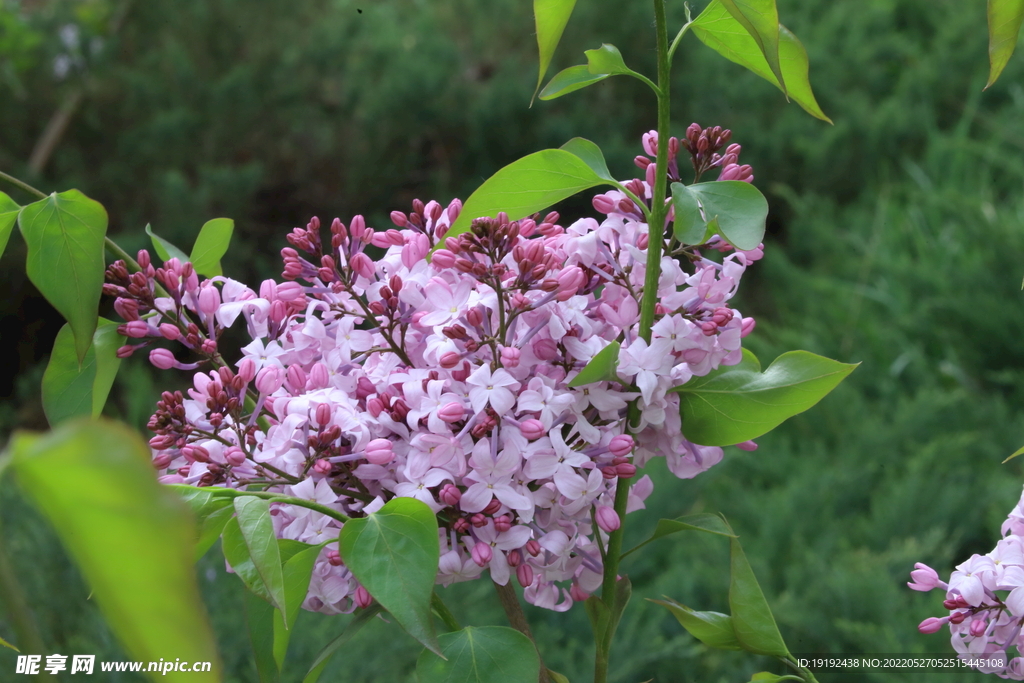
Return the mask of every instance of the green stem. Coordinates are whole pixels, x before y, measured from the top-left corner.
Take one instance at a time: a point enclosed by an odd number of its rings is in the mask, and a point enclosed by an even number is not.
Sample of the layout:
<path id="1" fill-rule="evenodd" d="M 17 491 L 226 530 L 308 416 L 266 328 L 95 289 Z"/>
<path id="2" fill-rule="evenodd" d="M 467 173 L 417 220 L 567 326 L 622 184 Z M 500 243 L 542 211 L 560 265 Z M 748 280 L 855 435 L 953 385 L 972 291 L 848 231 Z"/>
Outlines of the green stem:
<path id="1" fill-rule="evenodd" d="M 311 501 L 272 492 L 240 491 L 232 489 L 205 489 L 214 495 L 220 497 L 235 498 L 249 496 L 261 498 L 272 502 L 300 506 L 321 513 L 343 523 L 351 520 L 346 515 L 327 507 Z"/>
<path id="2" fill-rule="evenodd" d="M 434 592 L 431 598 L 431 605 L 435 614 L 437 615 L 449 630 L 449 632 L 458 631 L 462 629 L 459 623 L 440 597 Z"/>
<path id="3" fill-rule="evenodd" d="M 48 195 L 20 180 L 12 176 L 0 171 L 0 178 L 16 186 L 29 193 L 37 196 L 40 198 L 45 199 Z"/>
<path id="4" fill-rule="evenodd" d="M 656 159 L 655 185 L 652 192 L 644 289 L 640 309 L 640 337 L 649 343 L 654 319 L 667 208 L 666 204 L 668 152 L 670 127 L 670 56 L 664 0 L 654 0 L 658 63 L 658 147 Z M 608 607 L 614 606 L 619 564 L 622 552 L 629 487 L 628 483 L 621 480 L 617 483 L 614 506 L 620 520 L 620 528 L 610 534 L 606 554 L 601 597 Z M 606 683 L 607 679 L 611 646 L 614 630 L 608 627 L 603 637 L 596 644 L 594 683 Z M 631 428 L 639 423 L 640 409 L 636 400 L 629 405 L 627 421 Z"/>

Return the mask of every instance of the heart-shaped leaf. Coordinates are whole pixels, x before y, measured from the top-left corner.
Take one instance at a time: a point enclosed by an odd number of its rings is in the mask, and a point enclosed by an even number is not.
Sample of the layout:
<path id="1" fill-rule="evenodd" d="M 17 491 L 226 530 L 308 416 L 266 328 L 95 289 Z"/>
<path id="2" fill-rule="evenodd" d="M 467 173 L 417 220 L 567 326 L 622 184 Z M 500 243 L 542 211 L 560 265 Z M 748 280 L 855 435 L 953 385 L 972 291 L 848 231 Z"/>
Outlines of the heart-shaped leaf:
<path id="1" fill-rule="evenodd" d="M 542 82 L 561 37 L 574 8 L 575 0 L 534 0 L 533 5 L 534 9 L 539 58 L 539 70 L 537 84 L 535 90 L 539 90 Z"/>
<path id="2" fill-rule="evenodd" d="M 617 184 L 610 172 L 600 147 L 591 141 L 580 137 L 576 137 L 563 144 L 560 149 L 567 151 L 578 157 L 600 178 L 610 183 Z"/>
<path id="3" fill-rule="evenodd" d="M 151 225 L 147 224 L 144 231 L 150 236 L 154 249 L 161 260 L 165 262 L 172 258 L 176 258 L 182 263 L 188 262 L 189 258 L 183 251 L 167 240 L 158 236 L 152 230 Z"/>
<path id="4" fill-rule="evenodd" d="M 271 603 L 285 615 L 288 615 L 281 555 L 271 518 L 269 501 L 253 496 L 240 496 L 233 500 L 239 528 L 254 566 L 267 590 Z"/>
<path id="5" fill-rule="evenodd" d="M 187 509 L 176 494 L 156 482 L 149 447 L 135 432 L 111 421 L 69 421 L 43 437 L 18 432 L 12 439 L 13 464 L 22 488 L 45 514 L 88 583 L 111 628 L 133 659 L 141 661 L 174 660 L 214 662 L 212 671 L 203 673 L 168 673 L 167 681 L 211 682 L 222 680 L 213 635 L 206 618 L 193 571 L 195 529 Z"/>
<path id="6" fill-rule="evenodd" d="M 830 119 L 822 112 L 812 92 L 808 76 L 809 65 L 806 50 L 797 38 L 783 25 L 779 24 L 779 62 L 785 85 L 785 89 L 773 72 L 755 40 L 718 0 L 713 0 L 691 25 L 691 30 L 706 45 L 731 61 L 747 68 L 779 88 L 812 116 L 831 123 Z"/>
<path id="7" fill-rule="evenodd" d="M 689 245 L 701 244 L 707 232 L 707 224 L 702 213 L 696 194 L 690 191 L 689 187 L 680 183 L 672 183 L 671 188 L 674 213 L 674 235 L 682 244 Z"/>
<path id="8" fill-rule="evenodd" d="M 536 683 L 540 673 L 540 659 L 531 640 L 519 632 L 510 628 L 497 626 L 467 627 L 461 630 L 441 635 L 439 641 L 443 659 L 429 651 L 423 651 L 417 661 L 416 672 L 419 683 Z"/>
<path id="9" fill-rule="evenodd" d="M 588 61 L 588 71 L 594 75 L 632 75 L 634 72 L 626 66 L 619 50 L 613 45 L 605 43 L 599 48 L 584 51 Z"/>
<path id="10" fill-rule="evenodd" d="M 233 232 L 234 220 L 226 218 L 217 218 L 206 222 L 202 227 L 196 240 L 189 258 L 198 274 L 208 277 L 223 275 L 220 260 L 227 251 Z"/>
<path id="11" fill-rule="evenodd" d="M 0 192 L 0 257 L 4 252 L 21 209 L 19 205 L 12 200 L 9 196 L 4 193 Z"/>
<path id="12" fill-rule="evenodd" d="M 786 92 L 785 80 L 780 66 L 779 43 L 779 28 L 778 13 L 775 0 L 719 0 L 734 19 L 741 24 L 757 45 L 784 93 Z"/>
<path id="13" fill-rule="evenodd" d="M 731 574 L 730 578 L 729 601 L 733 627 L 736 637 L 743 649 L 758 654 L 783 657 L 789 654 L 767 602 L 739 542 L 735 537 L 730 542 Z"/>
<path id="14" fill-rule="evenodd" d="M 441 653 L 431 620 L 430 602 L 439 559 L 438 525 L 435 515 L 427 505 L 415 498 L 393 498 L 378 511 L 360 519 L 352 519 L 344 524 L 339 539 L 339 550 L 347 566 L 366 589 L 398 622 L 407 632 L 437 655 Z"/>
<path id="15" fill-rule="evenodd" d="M 74 336 L 69 325 L 64 325 L 58 333 L 42 382 L 42 403 L 48 422 L 53 426 L 71 417 L 100 415 L 105 404 L 120 364 L 116 351 L 124 342 L 124 338 L 117 333 L 117 324 L 103 318 L 99 318 L 92 345 L 87 351 L 85 358 L 79 363 L 76 353 Z"/>
<path id="16" fill-rule="evenodd" d="M 988 0 L 987 12 L 988 16 L 990 72 L 986 88 L 990 87 L 998 78 L 1015 50 L 1021 25 L 1024 20 L 1024 0 Z"/>
<path id="17" fill-rule="evenodd" d="M 51 195 L 22 209 L 18 218 L 20 229 L 28 248 L 26 270 L 28 277 L 50 303 L 68 321 L 74 336 L 76 355 L 79 361 L 84 361 L 97 325 L 98 308 L 105 272 L 104 243 L 107 226 L 107 214 L 103 207 L 76 189 Z"/>
<path id="18" fill-rule="evenodd" d="M 601 381 L 609 381 L 622 382 L 616 373 L 620 346 L 618 342 L 613 341 L 593 357 L 587 364 L 569 383 L 568 387 L 577 387 Z"/>
<path id="19" fill-rule="evenodd" d="M 671 187 L 676 214 L 676 238 L 687 244 L 701 243 L 705 233 L 704 225 L 709 226 L 737 249 L 748 250 L 757 248 L 763 239 L 768 211 L 768 203 L 759 190 L 750 183 L 734 180 L 699 183 L 688 186 L 674 182 Z M 693 212 L 693 202 L 698 204 L 703 213 L 703 219 Z"/>
<path id="20" fill-rule="evenodd" d="M 691 635 L 708 646 L 720 649 L 735 650 L 742 649 L 734 631 L 732 618 L 728 615 L 715 612 L 700 612 L 670 600 L 652 600 L 651 602 L 665 606 Z"/>
<path id="21" fill-rule="evenodd" d="M 727 446 L 754 439 L 773 429 L 787 419 L 810 408 L 836 387 L 859 364 L 845 364 L 804 351 L 791 351 L 780 356 L 762 373 L 757 358 L 744 348 L 742 362 L 733 366 L 723 366 L 703 377 L 695 377 L 685 384 L 670 390 L 679 393 L 684 436 L 693 443 L 711 446 Z"/>
<path id="22" fill-rule="evenodd" d="M 587 65 L 577 65 L 563 70 L 556 74 L 538 94 L 539 100 L 552 100 L 609 78 L 609 74 L 592 74 Z"/>

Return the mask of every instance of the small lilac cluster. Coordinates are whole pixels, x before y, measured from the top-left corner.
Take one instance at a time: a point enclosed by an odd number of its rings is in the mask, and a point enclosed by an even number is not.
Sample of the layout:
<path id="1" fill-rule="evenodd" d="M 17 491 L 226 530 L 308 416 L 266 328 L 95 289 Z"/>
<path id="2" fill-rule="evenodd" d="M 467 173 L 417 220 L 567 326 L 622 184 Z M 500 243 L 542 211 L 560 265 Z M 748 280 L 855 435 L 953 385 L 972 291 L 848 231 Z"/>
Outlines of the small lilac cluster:
<path id="1" fill-rule="evenodd" d="M 949 611 L 948 616 L 927 618 L 918 627 L 922 633 L 936 633 L 948 624 L 952 635 L 952 645 L 961 658 L 985 673 L 994 673 L 1003 678 L 1024 681 L 1024 639 L 1021 632 L 1024 621 L 1024 494 L 1001 527 L 1002 538 L 993 550 L 985 555 L 976 554 L 955 568 L 948 582 L 942 581 L 935 570 L 921 563 L 916 564 L 908 587 L 920 591 L 943 590 L 947 594 L 942 606 Z M 1018 656 L 1012 657 L 1008 652 L 1016 647 Z"/>
<path id="2" fill-rule="evenodd" d="M 755 325 L 728 305 L 747 266 L 761 256 L 761 250 L 737 251 L 717 236 L 698 248 L 666 237 L 657 292 L 643 292 L 649 231 L 639 207 L 627 194 L 614 190 L 593 199 L 604 220 L 586 218 L 562 228 L 555 213 L 512 221 L 504 215 L 473 220 L 469 232 L 446 236 L 463 205 L 414 201 L 412 213 L 392 212 L 393 229 L 375 231 L 358 215 L 346 225 L 335 218 L 325 243 L 317 218 L 288 235 L 282 282 L 264 281 L 257 291 L 222 276 L 200 281 L 190 264 L 171 259 L 156 269 L 144 251 L 132 275 L 121 261 L 109 267 L 106 289 L 126 322 L 120 330 L 137 341 L 120 350 L 121 357 L 163 340 L 179 342 L 199 360 L 185 363 L 164 347 L 150 349 L 151 363 L 162 369 L 196 370 L 205 363 L 216 369 L 198 372 L 187 394 L 165 391 L 149 424 L 155 465 L 163 482 L 279 491 L 359 518 L 397 496 L 417 498 L 438 514 L 441 554 L 437 581 L 444 584 L 477 578 L 486 568 L 494 581 L 505 585 L 514 574 L 530 603 L 562 612 L 601 585 L 603 544 L 621 522 L 612 505 L 617 485 L 631 485 L 627 512 L 643 508 L 653 484 L 647 476 L 633 482 L 638 466 L 661 454 L 677 477 L 691 478 L 722 460 L 722 449 L 689 443 L 681 434 L 678 398 L 671 388 L 741 359 L 741 340 Z M 335 614 L 371 603 L 337 552 L 338 521 L 304 507 L 275 503 L 271 508 L 278 537 L 324 545 L 304 607 Z M 616 380 L 569 387 L 586 364 L 613 341 L 621 343 Z M 233 366 L 223 361 L 219 345 L 222 333 L 240 320 L 251 340 Z M 644 295 L 659 300 L 650 344 L 639 335 L 639 303 Z M 729 131 L 691 129 L 695 156 L 727 141 Z M 627 185 L 637 200 L 651 202 L 650 162 L 647 182 L 633 180 Z M 735 176 L 752 177 L 733 169 L 739 149 L 735 145 L 714 160 Z M 641 424 L 627 434 L 627 405 L 636 399 Z M 657 135 L 644 135 L 644 150 L 656 154 Z M 384 253 L 374 260 L 365 251 L 372 245 Z M 717 261 L 702 252 L 722 252 Z"/>

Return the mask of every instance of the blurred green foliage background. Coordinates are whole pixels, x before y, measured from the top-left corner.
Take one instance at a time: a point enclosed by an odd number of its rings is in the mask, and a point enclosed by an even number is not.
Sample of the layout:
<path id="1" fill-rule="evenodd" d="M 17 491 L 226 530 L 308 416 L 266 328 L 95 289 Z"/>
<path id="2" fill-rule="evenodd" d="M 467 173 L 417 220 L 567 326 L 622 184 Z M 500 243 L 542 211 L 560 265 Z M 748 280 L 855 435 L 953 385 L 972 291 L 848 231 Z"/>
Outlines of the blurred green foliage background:
<path id="1" fill-rule="evenodd" d="M 738 306 L 760 324 L 747 343 L 766 362 L 786 349 L 803 348 L 861 366 L 831 397 L 765 438 L 753 454 L 730 449 L 724 463 L 693 481 L 677 482 L 658 463 L 649 468 L 658 485 L 646 512 L 631 517 L 629 537 L 640 540 L 660 517 L 721 510 L 738 531 L 793 653 L 947 653 L 948 637 L 918 635 L 916 623 L 941 611 L 940 597 L 910 592 L 904 585 L 915 560 L 945 572 L 974 552 L 988 552 L 1021 489 L 1021 465 L 999 462 L 1024 442 L 1024 316 L 1020 284 L 1024 267 L 1024 56 L 1017 55 L 994 88 L 982 93 L 987 67 L 984 4 L 942 0 L 779 0 L 780 16 L 809 49 L 812 84 L 834 127 L 813 120 L 766 83 L 688 38 L 677 57 L 673 108 L 677 133 L 692 121 L 731 128 L 771 205 L 765 259 L 749 272 Z M 115 238 L 131 251 L 145 245 L 144 224 L 186 246 L 206 219 L 224 215 L 238 223 L 225 272 L 250 283 L 275 274 L 286 231 L 309 220 L 364 213 L 376 227 L 413 199 L 464 197 L 493 171 L 520 156 L 580 135 L 600 143 L 618 177 L 631 177 L 640 135 L 654 125 L 653 103 L 641 84 L 615 78 L 554 102 L 529 103 L 537 67 L 528 0 L 179 0 L 173 3 L 124 0 L 8 0 L 0 4 L 0 168 L 46 191 L 76 187 L 107 206 Z M 709 651 L 686 634 L 670 615 L 642 599 L 669 596 L 694 608 L 726 611 L 727 547 L 717 539 L 682 534 L 654 545 L 625 564 L 635 590 L 613 654 L 613 680 L 739 682 L 774 663 L 738 653 Z M 124 658 L 53 535 L 7 478 L 0 490 L 3 537 L 51 651 Z M 16 236 L 1 260 L 0 439 L 19 427 L 44 429 L 38 385 L 60 319 L 24 278 L 24 247 Z M 583 49 L 614 42 L 634 69 L 652 73 L 654 55 L 648 3 L 580 2 L 552 66 L 581 63 Z M 338 654 L 323 681 L 410 681 L 417 647 L 394 626 L 377 621 Z M 242 589 L 214 549 L 198 567 L 230 681 L 256 681 L 242 616 Z M 548 665 L 579 682 L 592 675 L 590 633 L 582 609 L 563 615 L 529 610 Z M 107 412 L 142 428 L 159 391 L 182 382 L 133 359 L 124 364 Z M 292 641 L 290 682 L 300 680 L 305 666 L 348 619 L 305 614 Z M 445 596 L 462 622 L 501 623 L 500 608 L 485 581 L 448 589 Z M 927 680 L 930 674 L 821 674 L 821 681 Z M 561 206 L 568 218 L 589 210 L 585 196 Z M 980 679 L 981 673 L 944 674 L 948 682 Z M 3 651 L 0 670 L 13 672 L 13 654 Z M 683 3 L 674 1 L 670 12 L 679 25 Z M 3 187 L 15 200 L 30 201 L 15 188 Z"/>

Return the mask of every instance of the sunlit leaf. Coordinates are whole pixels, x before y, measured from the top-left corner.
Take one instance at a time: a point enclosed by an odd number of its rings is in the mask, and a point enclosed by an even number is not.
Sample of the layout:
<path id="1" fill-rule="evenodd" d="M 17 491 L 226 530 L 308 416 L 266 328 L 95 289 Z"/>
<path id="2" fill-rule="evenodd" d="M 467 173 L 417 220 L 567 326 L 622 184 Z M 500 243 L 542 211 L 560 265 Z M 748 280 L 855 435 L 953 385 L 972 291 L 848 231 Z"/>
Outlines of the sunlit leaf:
<path id="1" fill-rule="evenodd" d="M 441 654 L 431 619 L 430 602 L 439 559 L 438 525 L 435 515 L 427 505 L 415 498 L 394 498 L 377 511 L 364 518 L 350 520 L 344 524 L 339 539 L 339 550 L 346 565 L 373 598 L 383 606 L 407 632 L 433 652 Z"/>
<path id="2" fill-rule="evenodd" d="M 779 43 L 779 26 L 778 13 L 775 0 L 718 0 L 736 21 L 742 25 L 757 45 L 784 93 L 786 92 L 785 78 L 780 66 Z"/>
<path id="3" fill-rule="evenodd" d="M 220 260 L 228 250 L 234 227 L 234 220 L 226 218 L 217 218 L 206 222 L 202 227 L 196 240 L 189 258 L 198 274 L 208 277 L 223 275 Z"/>
<path id="4" fill-rule="evenodd" d="M 599 48 L 584 51 L 588 61 L 588 69 L 591 74 L 596 75 L 606 74 L 611 75 L 630 75 L 635 73 L 626 66 L 619 50 L 613 45 L 605 43 Z"/>
<path id="5" fill-rule="evenodd" d="M 702 243 L 707 230 L 707 225 L 702 214 L 696 194 L 690 191 L 688 186 L 678 183 L 672 183 L 671 188 L 674 211 L 674 235 L 677 240 L 686 245 L 693 245 Z"/>
<path id="6" fill-rule="evenodd" d="M 196 562 L 202 557 L 216 541 L 234 514 L 234 510 L 231 499 L 224 497 L 217 497 L 208 489 L 179 485 L 169 487 L 178 492 L 184 502 L 189 506 L 199 523 L 199 532 L 196 550 Z"/>
<path id="7" fill-rule="evenodd" d="M 165 262 L 172 258 L 176 258 L 182 263 L 189 261 L 189 257 L 180 249 L 167 240 L 156 235 L 152 230 L 151 225 L 147 224 L 144 231 L 149 235 L 155 251 L 160 259 Z"/>
<path id="8" fill-rule="evenodd" d="M 18 217 L 21 207 L 8 196 L 4 193 L 0 191 L 0 257 L 4 252 Z"/>
<path id="9" fill-rule="evenodd" d="M 240 531 L 255 567 L 266 588 L 272 604 L 284 614 L 288 615 L 281 555 L 271 519 L 269 501 L 253 496 L 241 496 L 233 500 Z"/>
<path id="10" fill-rule="evenodd" d="M 17 652 L 21 652 L 18 648 L 2 638 L 0 638 L 0 646 L 8 648 Z"/>
<path id="11" fill-rule="evenodd" d="M 205 616 L 193 571 L 195 530 L 187 509 L 176 494 L 157 483 L 148 446 L 134 431 L 115 423 L 103 420 L 67 422 L 45 436 L 16 433 L 11 446 L 19 483 L 55 528 L 60 539 L 80 569 L 111 628 L 124 645 L 131 658 L 140 661 L 174 660 L 215 662 L 211 673 L 170 672 L 160 680 L 197 683 L 222 680 L 213 635 Z"/>
<path id="12" fill-rule="evenodd" d="M 743 360 L 737 365 L 723 366 L 703 377 L 695 377 L 685 384 L 670 390 L 679 393 L 683 434 L 690 442 L 711 446 L 732 445 L 756 438 L 773 429 L 787 419 L 810 408 L 830 392 L 856 368 L 858 364 L 845 364 L 804 351 L 791 351 L 780 356 L 762 373 L 757 359 L 749 350 L 743 349 Z"/>
<path id="13" fill-rule="evenodd" d="M 1024 0 L 988 0 L 988 12 L 990 72 L 986 89 L 997 80 L 1015 50 L 1021 26 L 1024 19 Z"/>
<path id="14" fill-rule="evenodd" d="M 565 27 L 572 13 L 576 0 L 534 0 L 533 4 L 535 17 L 538 48 L 539 54 L 539 71 L 535 92 L 539 90 Z"/>
<path id="15" fill-rule="evenodd" d="M 536 683 L 540 672 L 540 662 L 536 649 L 530 639 L 521 633 L 510 628 L 497 626 L 467 627 L 461 630 L 441 635 L 438 639 L 444 659 L 426 649 L 417 660 L 416 673 L 419 683 Z"/>
<path id="16" fill-rule="evenodd" d="M 610 74 L 592 74 L 587 65 L 576 65 L 563 70 L 556 74 L 538 94 L 540 100 L 551 100 L 581 89 L 593 84 L 605 80 Z"/>
<path id="17" fill-rule="evenodd" d="M 70 418 L 80 416 L 97 416 L 102 412 L 120 364 L 116 352 L 125 339 L 117 333 L 118 324 L 100 317 L 92 345 L 87 351 L 85 358 L 79 364 L 74 345 L 74 338 L 69 325 L 64 325 L 58 333 L 42 380 L 42 400 L 44 411 L 51 426 Z"/>
<path id="18" fill-rule="evenodd" d="M 702 42 L 728 59 L 747 68 L 779 88 L 811 115 L 831 123 L 830 119 L 823 113 L 815 99 L 808 78 L 808 60 L 806 50 L 800 42 L 785 26 L 779 25 L 779 49 L 780 65 L 786 86 L 784 90 L 765 59 L 757 43 L 744 28 L 718 0 L 714 0 L 694 21 L 690 29 Z"/>
<path id="19" fill-rule="evenodd" d="M 1016 451 L 1005 459 L 1002 464 L 1004 464 L 1010 460 L 1019 456 L 1024 453 L 1024 447 L 1021 447 Z"/>
<path id="20" fill-rule="evenodd" d="M 731 569 L 729 595 L 729 601 L 733 627 L 736 637 L 743 649 L 758 654 L 777 656 L 785 656 L 789 654 L 767 602 L 737 538 L 731 538 L 730 543 L 730 561 Z"/>
<path id="21" fill-rule="evenodd" d="M 719 649 L 738 650 L 742 648 L 734 632 L 732 617 L 728 615 L 715 612 L 700 612 L 670 600 L 651 600 L 651 602 L 665 606 L 691 635 L 708 646 Z"/>
<path id="22" fill-rule="evenodd" d="M 560 149 L 570 152 L 581 159 L 598 177 L 611 183 L 616 182 L 610 172 L 600 147 L 591 141 L 580 137 L 576 137 L 563 144 Z"/>
<path id="23" fill-rule="evenodd" d="M 97 323 L 98 308 L 104 277 L 104 242 L 107 226 L 107 214 L 103 207 L 76 189 L 51 195 L 22 209 L 18 218 L 20 230 L 28 247 L 26 269 L 28 277 L 50 303 L 68 322 L 73 333 L 77 358 L 82 361 L 92 343 Z"/>
<path id="24" fill-rule="evenodd" d="M 577 387 L 601 381 L 612 381 L 621 382 L 616 372 L 620 347 L 619 343 L 613 341 L 595 355 L 581 371 L 569 382 L 568 386 Z"/>
<path id="25" fill-rule="evenodd" d="M 702 241 L 705 231 L 703 225 L 709 226 L 737 249 L 748 250 L 757 248 L 764 236 L 768 209 L 767 201 L 758 189 L 751 184 L 743 181 L 730 180 L 699 183 L 688 186 L 678 183 L 672 183 L 671 188 L 676 214 L 676 238 L 685 243 L 692 244 Z M 697 202 L 703 211 L 703 218 L 693 212 L 693 202 Z"/>

